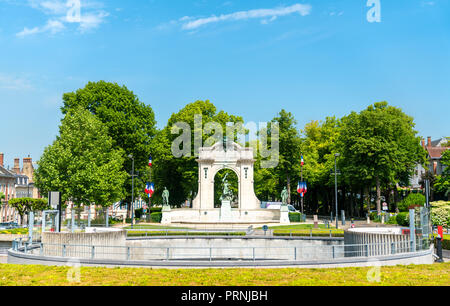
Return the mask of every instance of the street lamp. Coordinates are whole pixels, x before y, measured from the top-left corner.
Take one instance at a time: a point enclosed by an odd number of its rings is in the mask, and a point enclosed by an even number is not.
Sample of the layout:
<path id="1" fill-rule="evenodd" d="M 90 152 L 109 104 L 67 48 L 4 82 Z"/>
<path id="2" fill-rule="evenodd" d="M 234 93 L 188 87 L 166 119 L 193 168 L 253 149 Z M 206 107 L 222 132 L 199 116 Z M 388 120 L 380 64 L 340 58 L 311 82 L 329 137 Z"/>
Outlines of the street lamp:
<path id="1" fill-rule="evenodd" d="M 134 158 L 132 154 L 131 154 L 127 156 L 132 159 L 132 197 L 131 210 L 132 214 L 131 223 L 131 227 L 133 230 L 134 220 Z"/>
<path id="2" fill-rule="evenodd" d="M 335 155 L 335 192 L 336 210 L 336 229 L 338 229 L 338 196 L 337 179 L 337 159 L 340 155 L 341 154 L 337 153 Z"/>

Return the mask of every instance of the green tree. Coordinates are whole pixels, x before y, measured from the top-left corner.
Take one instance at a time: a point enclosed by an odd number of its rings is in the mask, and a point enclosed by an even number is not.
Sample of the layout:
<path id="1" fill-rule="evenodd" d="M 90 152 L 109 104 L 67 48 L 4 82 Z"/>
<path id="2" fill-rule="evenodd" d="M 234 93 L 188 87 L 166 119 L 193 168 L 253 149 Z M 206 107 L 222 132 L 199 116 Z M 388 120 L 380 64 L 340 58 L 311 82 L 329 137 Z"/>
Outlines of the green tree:
<path id="1" fill-rule="evenodd" d="M 303 169 L 303 173 L 304 179 L 308 181 L 308 196 L 305 200 L 316 207 L 310 207 L 317 214 L 321 208 L 323 213 L 329 213 L 332 209 L 331 203 L 333 203 L 334 193 L 334 176 L 330 174 L 334 171 L 334 154 L 340 151 L 337 147 L 337 140 L 339 136 L 340 130 L 339 126 L 340 120 L 334 117 L 327 117 L 324 122 L 314 121 L 306 124 L 302 133 L 304 137 L 302 140 L 301 146 L 305 162 Z M 320 207 L 323 203 L 327 207 Z M 295 172 L 299 173 L 300 169 Z"/>
<path id="2" fill-rule="evenodd" d="M 284 182 L 283 186 L 287 186 L 288 194 L 289 194 L 288 203 L 291 203 L 292 184 L 296 184 L 296 182 L 292 183 L 291 179 L 298 171 L 298 165 L 300 164 L 301 152 L 301 146 L 300 148 L 301 141 L 297 127 L 296 129 L 297 122 L 291 113 L 283 109 L 272 121 L 274 123 L 278 123 L 279 127 L 279 162 L 275 171 L 281 182 Z"/>
<path id="3" fill-rule="evenodd" d="M 243 119 L 237 116 L 231 115 L 223 111 L 218 112 L 216 107 L 208 100 L 206 101 L 197 101 L 187 105 L 177 113 L 172 114 L 165 128 L 156 135 L 153 148 L 155 153 L 153 157 L 155 166 L 154 169 L 154 176 L 156 184 L 156 190 L 154 201 L 161 201 L 161 193 L 166 186 L 171 194 L 170 200 L 172 204 L 178 206 L 188 199 L 192 200 L 198 191 L 198 165 L 197 160 L 198 152 L 195 152 L 195 133 L 202 132 L 201 138 L 203 146 L 213 145 L 214 143 L 206 144 L 206 141 L 213 135 L 215 131 L 205 132 L 205 125 L 211 122 L 218 122 L 222 131 L 226 131 L 226 127 L 227 123 L 243 123 Z M 172 152 L 172 145 L 176 139 L 180 136 L 183 131 L 181 129 L 177 134 L 172 134 L 172 128 L 179 123 L 184 123 L 188 125 L 191 130 L 191 147 L 187 149 L 191 156 L 175 157 Z M 195 127 L 195 116 L 201 116 L 202 122 L 201 126 Z"/>
<path id="4" fill-rule="evenodd" d="M 116 83 L 111 83 L 103 81 L 98 82 L 89 82 L 85 87 L 74 92 L 67 93 L 63 95 L 64 106 L 62 108 L 63 114 L 67 114 L 70 110 L 81 106 L 96 116 L 107 128 L 107 132 L 113 141 L 113 148 L 120 151 L 125 160 L 121 170 L 131 173 L 132 165 L 132 160 L 127 157 L 131 154 L 134 158 L 136 172 L 140 172 L 141 180 L 135 180 L 135 195 L 144 190 L 144 184 L 149 178 L 148 159 L 151 154 L 155 156 L 152 141 L 157 132 L 156 127 L 155 115 L 151 107 L 141 102 L 135 94 L 124 86 L 120 86 Z M 126 199 L 131 203 L 131 175 L 120 188 L 124 190 Z M 131 212 L 129 204 L 129 213 Z"/>
<path id="5" fill-rule="evenodd" d="M 20 223 L 24 222 L 23 221 L 23 218 L 27 213 L 32 212 L 43 211 L 49 209 L 48 203 L 45 199 L 23 198 L 14 198 L 9 201 L 9 205 L 15 209 L 16 209 L 20 217 Z"/>
<path id="6" fill-rule="evenodd" d="M 401 109 L 391 106 L 386 102 L 380 102 L 373 105 L 358 114 L 354 112 L 342 119 L 344 125 L 339 139 L 342 156 L 340 160 L 340 167 L 346 174 L 349 180 L 361 182 L 367 186 L 376 186 L 377 196 L 377 208 L 379 215 L 381 211 L 381 184 L 396 184 L 399 180 L 399 176 L 405 172 L 411 175 L 416 164 L 425 162 L 425 152 L 420 145 L 420 138 L 416 136 L 417 133 L 414 128 L 413 118 L 403 113 Z"/>
<path id="7" fill-rule="evenodd" d="M 59 134 L 53 144 L 46 148 L 38 163 L 38 167 L 35 172 L 36 185 L 43 194 L 52 191 L 62 191 L 62 201 L 72 200 L 79 208 L 83 204 L 87 205 L 92 203 L 107 207 L 120 200 L 123 195 L 123 186 L 127 176 L 123 169 L 124 158 L 122 150 L 113 148 L 113 140 L 108 135 L 106 126 L 88 111 L 81 108 L 70 109 L 62 121 Z"/>
<path id="8" fill-rule="evenodd" d="M 444 167 L 444 170 L 442 174 L 436 178 L 436 181 L 434 186 L 436 191 L 440 193 L 442 193 L 446 196 L 450 198 L 450 148 L 443 153 L 442 157 L 441 162 Z"/>

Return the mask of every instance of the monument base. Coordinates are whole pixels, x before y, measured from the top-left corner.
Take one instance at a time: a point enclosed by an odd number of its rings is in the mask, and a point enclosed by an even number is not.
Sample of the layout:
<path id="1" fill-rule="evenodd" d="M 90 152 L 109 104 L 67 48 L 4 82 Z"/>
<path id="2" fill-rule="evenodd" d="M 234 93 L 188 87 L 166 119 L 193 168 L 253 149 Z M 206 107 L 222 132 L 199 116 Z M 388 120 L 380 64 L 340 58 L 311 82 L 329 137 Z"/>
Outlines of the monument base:
<path id="1" fill-rule="evenodd" d="M 231 222 L 233 219 L 231 205 L 231 203 L 232 202 L 223 200 L 222 203 L 222 205 L 220 211 L 220 222 Z"/>
<path id="2" fill-rule="evenodd" d="M 231 221 L 223 221 L 227 218 L 224 211 L 222 213 L 222 209 L 216 208 L 218 209 L 199 210 L 191 209 L 172 209 L 169 216 L 170 216 L 170 221 L 172 225 L 181 226 L 190 225 L 198 227 L 202 226 L 206 228 L 215 227 L 224 227 L 243 226 L 247 227 L 250 225 L 280 224 L 280 210 L 271 210 L 267 209 L 249 210 L 231 209 Z M 165 212 L 163 210 L 163 218 L 165 222 L 169 220 L 165 215 Z M 163 225 L 169 225 L 167 222 Z"/>
<path id="3" fill-rule="evenodd" d="M 164 205 L 162 211 L 162 215 L 161 224 L 164 225 L 170 225 L 172 222 L 172 215 L 170 206 L 166 205 Z"/>
<path id="4" fill-rule="evenodd" d="M 282 205 L 281 209 L 280 210 L 280 224 L 290 224 L 289 211 L 287 205 Z"/>

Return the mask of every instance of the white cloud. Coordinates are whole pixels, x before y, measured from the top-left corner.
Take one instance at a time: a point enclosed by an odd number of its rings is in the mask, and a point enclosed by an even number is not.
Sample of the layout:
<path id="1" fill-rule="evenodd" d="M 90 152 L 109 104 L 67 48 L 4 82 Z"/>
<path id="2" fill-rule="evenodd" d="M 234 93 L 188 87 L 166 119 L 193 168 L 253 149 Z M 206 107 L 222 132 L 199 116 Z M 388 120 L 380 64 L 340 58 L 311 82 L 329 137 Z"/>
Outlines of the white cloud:
<path id="1" fill-rule="evenodd" d="M 182 29 L 187 30 L 193 30 L 208 24 L 227 21 L 235 21 L 253 19 L 263 19 L 262 23 L 265 24 L 275 20 L 276 18 L 293 14 L 297 13 L 303 16 L 309 15 L 312 9 L 311 5 L 305 4 L 294 4 L 294 5 L 285 7 L 281 7 L 270 9 L 257 9 L 246 11 L 242 11 L 229 14 L 223 14 L 219 16 L 214 15 L 209 17 L 195 19 L 191 17 L 184 17 L 179 21 L 183 21 L 190 20 L 182 25 Z"/>
<path id="2" fill-rule="evenodd" d="M 1 74 L 0 72 L 0 89 L 17 90 L 21 91 L 24 90 L 29 90 L 33 88 L 29 82 L 29 81 L 23 78 L 20 78 L 9 75 Z"/>
<path id="3" fill-rule="evenodd" d="M 105 18 L 110 15 L 103 10 L 103 4 L 99 2 L 87 0 L 28 0 L 28 5 L 33 8 L 38 10 L 47 15 L 51 16 L 46 25 L 29 28 L 25 27 L 24 30 L 16 34 L 17 37 L 23 37 L 47 32 L 55 34 L 64 30 L 67 29 L 66 24 L 78 24 L 77 28 L 80 33 L 84 33 L 92 29 L 96 28 L 105 21 Z M 80 5 L 78 10 L 74 9 L 79 3 Z"/>

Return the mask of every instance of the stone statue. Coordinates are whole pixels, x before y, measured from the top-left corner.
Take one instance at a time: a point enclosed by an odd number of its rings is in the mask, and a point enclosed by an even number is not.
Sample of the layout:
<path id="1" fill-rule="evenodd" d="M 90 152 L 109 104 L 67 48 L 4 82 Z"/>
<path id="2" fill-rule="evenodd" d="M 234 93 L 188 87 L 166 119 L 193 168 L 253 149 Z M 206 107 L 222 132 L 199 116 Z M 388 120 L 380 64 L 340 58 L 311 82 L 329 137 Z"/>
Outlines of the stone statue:
<path id="1" fill-rule="evenodd" d="M 282 203 L 283 205 L 287 205 L 289 203 L 287 203 L 289 195 L 288 194 L 287 188 L 285 186 L 281 194 Z"/>
<path id="2" fill-rule="evenodd" d="M 165 188 L 162 194 L 163 204 L 163 206 L 169 206 L 169 196 L 170 194 L 166 187 L 163 188 Z"/>
<path id="3" fill-rule="evenodd" d="M 224 186 L 223 189 L 223 193 L 221 199 L 222 200 L 231 201 L 233 196 L 233 194 L 229 187 L 229 184 L 227 180 L 228 173 L 227 172 L 222 180 Z"/>

